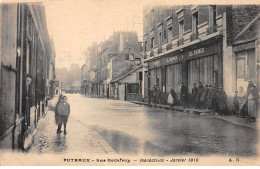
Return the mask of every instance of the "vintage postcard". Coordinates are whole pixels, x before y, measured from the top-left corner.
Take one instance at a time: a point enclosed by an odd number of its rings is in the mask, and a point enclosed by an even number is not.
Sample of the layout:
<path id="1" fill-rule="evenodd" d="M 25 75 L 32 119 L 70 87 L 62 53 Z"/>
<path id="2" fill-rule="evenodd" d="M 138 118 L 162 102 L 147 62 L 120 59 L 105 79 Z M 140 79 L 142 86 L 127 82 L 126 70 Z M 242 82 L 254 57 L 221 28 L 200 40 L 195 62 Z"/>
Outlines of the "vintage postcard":
<path id="1" fill-rule="evenodd" d="M 67 0 L 7 1 L 1 0 L 0 5 L 0 151 L 0 166 L 150 166 L 260 166 L 259 154 L 260 72 L 260 1 L 245 2 L 241 1 L 184 1 L 178 2 L 164 1 L 130 0 Z"/>

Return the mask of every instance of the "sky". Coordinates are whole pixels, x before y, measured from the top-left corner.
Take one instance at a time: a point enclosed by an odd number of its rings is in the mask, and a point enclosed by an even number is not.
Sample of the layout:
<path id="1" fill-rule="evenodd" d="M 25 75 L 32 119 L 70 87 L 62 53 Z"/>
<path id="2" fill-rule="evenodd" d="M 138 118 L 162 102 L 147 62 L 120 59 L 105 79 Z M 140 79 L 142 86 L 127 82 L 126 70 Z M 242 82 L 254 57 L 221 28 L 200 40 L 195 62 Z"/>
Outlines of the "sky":
<path id="1" fill-rule="evenodd" d="M 88 0 L 50 0 L 44 2 L 46 13 L 47 24 L 50 35 L 53 39 L 56 51 L 56 67 L 60 68 L 65 67 L 69 68 L 71 63 L 77 63 L 83 65 L 85 61 L 85 52 L 90 45 L 94 42 L 101 42 L 103 41 L 113 34 L 114 31 L 124 31 L 122 30 L 136 31 L 141 41 L 143 32 L 142 27 L 142 13 L 143 5 L 141 1 L 135 0 Z"/>
<path id="2" fill-rule="evenodd" d="M 65 67 L 69 68 L 71 63 L 78 63 L 81 67 L 85 62 L 85 52 L 90 45 L 94 42 L 101 42 L 103 41 L 113 34 L 114 31 L 136 31 L 139 37 L 140 41 L 142 41 L 143 29 L 143 7 L 146 5 L 166 5 L 197 4 L 221 4 L 234 1 L 232 0 L 199 0 L 201 1 L 194 0 L 190 1 L 182 0 L 172 1 L 174 0 L 38 0 L 45 5 L 47 24 L 50 36 L 53 38 L 56 51 L 56 67 L 60 68 Z M 236 0 L 236 3 L 246 3 L 246 1 L 240 0 Z M 255 2 L 260 0 L 251 0 Z"/>

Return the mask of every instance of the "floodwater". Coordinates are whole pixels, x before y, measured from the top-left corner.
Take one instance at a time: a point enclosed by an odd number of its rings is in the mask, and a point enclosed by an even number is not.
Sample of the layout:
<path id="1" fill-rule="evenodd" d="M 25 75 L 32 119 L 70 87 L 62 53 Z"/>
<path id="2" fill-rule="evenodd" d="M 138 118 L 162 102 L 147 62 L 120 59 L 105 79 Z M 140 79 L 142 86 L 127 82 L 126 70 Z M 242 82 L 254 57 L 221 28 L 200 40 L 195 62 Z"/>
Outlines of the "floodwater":
<path id="1" fill-rule="evenodd" d="M 67 94 L 71 109 L 71 114 L 68 121 L 68 134 L 56 134 L 56 127 L 54 123 L 53 103 L 47 116 L 43 123 L 49 123 L 38 130 L 34 145 L 31 151 L 40 153 L 49 152 L 64 153 L 74 151 L 82 151 L 88 153 L 108 153 L 113 151 L 118 154 L 141 155 L 154 155 L 158 156 L 175 155 L 183 155 L 187 154 L 204 155 L 212 154 L 217 155 L 236 155 L 245 156 L 256 155 L 256 145 L 258 141 L 257 130 L 250 128 L 233 124 L 229 122 L 208 117 L 157 108 L 152 108 L 127 102 L 116 100 L 111 100 L 100 98 L 90 98 L 77 94 Z"/>

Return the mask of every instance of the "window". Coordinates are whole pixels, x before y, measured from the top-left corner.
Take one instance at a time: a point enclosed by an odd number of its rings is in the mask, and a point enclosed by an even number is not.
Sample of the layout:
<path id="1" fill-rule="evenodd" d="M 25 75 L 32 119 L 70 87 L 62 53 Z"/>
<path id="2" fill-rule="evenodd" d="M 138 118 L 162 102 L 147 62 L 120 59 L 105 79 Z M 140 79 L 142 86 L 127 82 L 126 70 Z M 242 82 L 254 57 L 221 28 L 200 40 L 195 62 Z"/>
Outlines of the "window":
<path id="1" fill-rule="evenodd" d="M 129 60 L 129 54 L 126 54 L 126 60 Z"/>
<path id="2" fill-rule="evenodd" d="M 192 32 L 193 34 L 197 34 L 198 32 L 198 12 L 195 12 L 192 16 Z"/>
<path id="3" fill-rule="evenodd" d="M 179 39 L 183 39 L 184 27 L 184 21 L 183 20 L 179 22 Z"/>
<path id="4" fill-rule="evenodd" d="M 215 26 L 216 24 L 216 5 L 210 5 L 209 16 L 209 27 Z"/>
<path id="5" fill-rule="evenodd" d="M 145 41 L 144 46 L 144 51 L 147 51 L 147 41 Z"/>
<path id="6" fill-rule="evenodd" d="M 162 32 L 160 32 L 159 35 L 159 46 L 163 45 L 162 44 Z"/>
<path id="7" fill-rule="evenodd" d="M 167 33 L 165 29 L 163 35 L 164 39 L 168 38 L 167 37 Z"/>
<path id="8" fill-rule="evenodd" d="M 127 83 L 127 93 L 139 93 L 139 83 Z"/>
<path id="9" fill-rule="evenodd" d="M 171 42 L 172 40 L 172 27 L 168 28 L 168 42 Z"/>
<path id="10" fill-rule="evenodd" d="M 154 46 L 154 37 L 152 37 L 151 40 L 151 48 L 155 47 Z"/>

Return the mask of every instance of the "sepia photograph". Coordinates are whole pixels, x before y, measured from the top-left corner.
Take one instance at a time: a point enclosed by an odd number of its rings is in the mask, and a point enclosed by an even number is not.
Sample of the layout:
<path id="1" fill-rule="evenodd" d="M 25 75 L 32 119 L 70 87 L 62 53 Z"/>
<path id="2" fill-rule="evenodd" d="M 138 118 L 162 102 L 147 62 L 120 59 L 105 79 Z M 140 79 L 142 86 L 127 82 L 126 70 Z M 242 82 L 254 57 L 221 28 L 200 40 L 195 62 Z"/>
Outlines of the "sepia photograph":
<path id="1" fill-rule="evenodd" d="M 39 0 L 32 1 L 21 0 L 1 0 L 0 5 L 0 166 L 260 166 L 259 150 L 260 76 L 260 3 L 256 1 L 249 2 L 229 1 L 200 1 L 182 1 L 178 2 L 164 1 L 132 0 Z"/>

